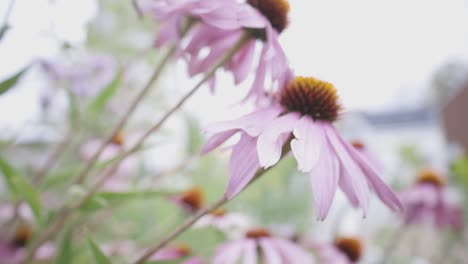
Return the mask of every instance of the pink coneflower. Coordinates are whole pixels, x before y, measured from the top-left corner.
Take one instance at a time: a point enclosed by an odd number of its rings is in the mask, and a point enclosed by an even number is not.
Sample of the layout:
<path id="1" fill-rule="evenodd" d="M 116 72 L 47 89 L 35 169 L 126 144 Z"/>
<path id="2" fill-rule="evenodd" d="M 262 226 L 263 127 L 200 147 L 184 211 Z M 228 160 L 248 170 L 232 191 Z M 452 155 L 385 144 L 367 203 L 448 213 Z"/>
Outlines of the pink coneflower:
<path id="1" fill-rule="evenodd" d="M 438 173 L 431 169 L 425 169 L 420 172 L 415 184 L 411 187 L 402 193 L 402 199 L 405 205 L 405 224 L 419 224 L 425 222 L 432 222 L 436 227 L 441 228 L 449 227 L 458 230 L 462 227 L 463 217 L 461 208 L 450 200 L 444 181 Z"/>
<path id="2" fill-rule="evenodd" d="M 315 241 L 307 243 L 311 248 L 315 250 L 322 264 L 352 264 L 358 262 L 362 258 L 363 252 L 363 247 L 362 243 L 360 239 L 355 237 L 337 237 L 333 244 L 327 243 L 315 242 Z"/>
<path id="3" fill-rule="evenodd" d="M 206 227 L 210 226 L 229 234 L 236 233 L 240 231 L 244 231 L 250 226 L 252 221 L 244 214 L 226 211 L 225 209 L 217 209 L 202 217 L 195 225 L 195 227 Z"/>
<path id="4" fill-rule="evenodd" d="M 180 260 L 185 259 L 179 263 L 183 264 L 203 264 L 204 262 L 201 258 L 195 257 L 191 257 L 192 255 L 192 251 L 187 245 L 183 244 L 181 244 L 174 246 L 170 246 L 162 249 L 154 254 L 148 259 L 151 261 L 161 261 Z"/>
<path id="5" fill-rule="evenodd" d="M 278 41 L 278 35 L 286 28 L 288 21 L 289 3 L 285 0 L 266 0 L 262 1 L 252 0 L 242 3 L 236 0 L 183 0 L 181 1 L 155 1 L 148 8 L 162 24 L 156 44 L 160 46 L 170 41 L 177 41 L 181 50 L 181 55 L 188 60 L 190 76 L 206 72 L 230 50 L 244 35 L 248 34 L 249 39 L 245 45 L 237 51 L 224 67 L 233 73 L 236 85 L 243 82 L 251 72 L 255 72 L 255 77 L 247 98 L 258 98 L 264 96 L 265 82 L 269 76 L 272 83 L 281 83 L 288 75 L 288 64 L 285 54 Z M 180 33 L 181 25 L 188 19 L 196 22 L 187 33 L 188 43 L 183 46 L 180 42 L 181 38 Z M 260 43 L 262 47 L 258 63 L 254 62 L 256 47 Z M 214 87 L 216 77 L 213 77 L 210 83 Z"/>
<path id="6" fill-rule="evenodd" d="M 226 193 L 227 198 L 231 198 L 240 192 L 252 180 L 259 168 L 269 168 L 281 159 L 283 147 L 290 148 L 298 163 L 299 170 L 310 174 L 312 189 L 319 219 L 323 220 L 326 216 L 332 203 L 337 187 L 341 188 L 353 204 L 362 208 L 365 216 L 368 208 L 370 188 L 374 190 L 382 201 L 393 210 L 401 210 L 402 206 L 399 200 L 389 187 L 380 179 L 377 171 L 369 160 L 339 135 L 332 123 L 337 119 L 341 108 L 338 102 L 337 92 L 332 84 L 312 78 L 297 77 L 285 86 L 279 96 L 279 102 L 268 107 L 257 110 L 235 121 L 221 122 L 206 129 L 214 134 L 207 142 L 201 153 L 209 152 L 237 133 L 241 134 L 240 140 L 233 148 L 229 168 L 230 177 Z"/>
<path id="7" fill-rule="evenodd" d="M 265 229 L 258 229 L 248 231 L 243 239 L 228 242 L 222 245 L 217 248 L 213 257 L 212 263 L 217 264 L 236 263 L 241 260 L 245 263 L 255 264 L 259 263 L 268 264 L 274 263 L 279 264 L 300 263 L 302 264 L 313 263 L 313 259 L 312 256 L 298 245 L 288 240 L 273 237 L 269 231 Z"/>

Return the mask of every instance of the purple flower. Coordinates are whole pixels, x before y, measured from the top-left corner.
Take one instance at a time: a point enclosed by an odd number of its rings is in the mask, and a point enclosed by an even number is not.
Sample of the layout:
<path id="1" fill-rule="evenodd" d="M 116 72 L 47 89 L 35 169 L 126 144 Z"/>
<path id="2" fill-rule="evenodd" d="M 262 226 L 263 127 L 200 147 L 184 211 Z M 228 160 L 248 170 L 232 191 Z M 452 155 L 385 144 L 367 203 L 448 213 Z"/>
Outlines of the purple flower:
<path id="1" fill-rule="evenodd" d="M 259 263 L 270 264 L 278 264 L 301 263 L 301 264 L 314 263 L 312 256 L 306 251 L 296 244 L 288 240 L 272 237 L 270 231 L 263 229 L 259 229 L 255 230 L 247 231 L 245 238 L 238 240 L 228 242 L 218 247 L 215 252 L 212 261 L 213 264 L 219 264 L 236 263 L 242 259 L 244 263 L 255 264 Z"/>
<path id="2" fill-rule="evenodd" d="M 333 200 L 337 187 L 341 188 L 354 206 L 362 208 L 365 217 L 368 207 L 370 189 L 374 190 L 380 199 L 393 210 L 401 210 L 402 206 L 398 198 L 386 184 L 380 179 L 378 171 L 370 161 L 350 144 L 342 138 L 332 124 L 337 118 L 341 109 L 335 88 L 329 83 L 312 78 L 298 77 L 286 85 L 280 94 L 278 102 L 274 102 L 269 106 L 259 109 L 237 120 L 217 123 L 206 130 L 214 134 L 207 142 L 201 153 L 207 153 L 220 145 L 235 134 L 240 133 L 240 140 L 233 148 L 229 166 L 230 177 L 227 188 L 226 196 L 231 199 L 249 184 L 252 180 L 259 168 L 268 168 L 276 164 L 281 159 L 283 147 L 290 148 L 298 163 L 298 171 L 309 173 L 318 216 L 322 220 L 326 217 Z"/>
<path id="3" fill-rule="evenodd" d="M 189 74 L 193 76 L 207 71 L 228 52 L 245 33 L 249 34 L 250 39 L 231 59 L 224 67 L 228 71 L 232 72 L 236 84 L 242 83 L 252 71 L 256 73 L 250 90 L 246 98 L 260 99 L 264 96 L 265 84 L 268 76 L 277 87 L 286 77 L 289 70 L 286 56 L 278 41 L 278 35 L 286 26 L 288 22 L 287 15 L 289 11 L 289 3 L 284 0 L 246 1 L 249 3 L 240 3 L 236 0 L 173 0 L 171 1 L 152 1 L 146 7 L 157 20 L 161 22 L 159 34 L 156 43 L 158 47 L 170 42 L 177 42 L 180 50 L 180 55 L 188 61 Z M 180 27 L 188 17 L 197 22 L 187 33 L 188 40 L 186 45 L 181 44 Z M 255 54 L 259 42 L 262 47 L 259 59 L 255 63 Z M 214 76 L 210 82 L 212 90 L 216 81 Z"/>
<path id="4" fill-rule="evenodd" d="M 357 238 L 353 237 L 339 237 L 332 243 L 325 243 L 321 242 L 311 241 L 305 242 L 311 249 L 315 250 L 322 264 L 350 264 L 358 262 L 362 257 L 363 252 L 363 248 L 361 240 Z"/>
<path id="5" fill-rule="evenodd" d="M 189 257 L 192 253 L 191 249 L 187 246 L 183 244 L 179 244 L 181 245 L 167 247 L 160 250 L 154 254 L 148 259 L 151 261 L 159 261 L 178 260 L 183 259 Z M 201 258 L 197 257 L 191 257 L 181 262 L 181 264 L 203 264 L 204 262 Z"/>
<path id="6" fill-rule="evenodd" d="M 405 216 L 404 214 L 405 223 L 409 225 L 414 224 L 418 224 L 426 222 L 431 222 L 438 228 L 444 228 L 448 227 L 457 230 L 461 230 L 463 223 L 463 216 L 462 209 L 450 199 L 449 194 L 442 179 L 436 171 L 429 169 L 425 169 L 420 172 L 415 184 L 411 187 L 402 193 L 401 197 L 405 207 Z"/>

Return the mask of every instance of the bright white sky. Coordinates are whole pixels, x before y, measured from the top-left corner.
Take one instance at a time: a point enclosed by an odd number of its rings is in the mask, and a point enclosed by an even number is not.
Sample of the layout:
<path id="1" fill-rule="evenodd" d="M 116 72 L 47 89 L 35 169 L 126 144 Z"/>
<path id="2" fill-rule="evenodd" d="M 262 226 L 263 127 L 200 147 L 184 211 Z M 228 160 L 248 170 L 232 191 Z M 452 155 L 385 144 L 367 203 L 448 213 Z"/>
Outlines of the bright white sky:
<path id="1" fill-rule="evenodd" d="M 297 74 L 312 75 L 333 82 L 339 89 L 344 103 L 347 109 L 379 109 L 401 107 L 412 105 L 422 100 L 422 91 L 426 90 L 431 73 L 442 63 L 448 60 L 463 57 L 468 60 L 468 0 L 446 0 L 442 1 L 418 0 L 398 0 L 386 1 L 364 0 L 343 1 L 291 0 L 292 13 L 290 26 L 281 37 L 284 47 Z M 10 24 L 14 27 L 0 45 L 0 79 L 18 70 L 35 58 L 53 56 L 59 49 L 57 38 L 74 43 L 81 43 L 86 38 L 85 25 L 97 12 L 96 3 L 92 0 L 17 0 L 10 18 Z M 10 119 L 25 120 L 34 112 L 35 89 L 28 86 L 28 89 L 19 89 L 0 98 L 0 120 Z M 0 18 L 4 14 L 9 0 L 2 0 L 0 4 Z"/>

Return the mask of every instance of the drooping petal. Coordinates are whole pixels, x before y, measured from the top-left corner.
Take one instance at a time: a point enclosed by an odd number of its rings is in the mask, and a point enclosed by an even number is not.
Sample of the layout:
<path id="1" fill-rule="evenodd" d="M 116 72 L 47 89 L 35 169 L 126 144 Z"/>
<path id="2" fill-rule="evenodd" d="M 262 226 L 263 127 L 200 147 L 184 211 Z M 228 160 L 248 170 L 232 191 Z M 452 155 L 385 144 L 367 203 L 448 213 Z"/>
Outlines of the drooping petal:
<path id="1" fill-rule="evenodd" d="M 211 12 L 204 14 L 199 15 L 205 24 L 206 23 L 212 26 L 227 30 L 239 29 L 243 26 L 239 23 L 237 11 L 240 5 L 234 1 L 232 3 L 228 3 L 217 9 Z"/>
<path id="2" fill-rule="evenodd" d="M 321 148 L 323 143 L 326 139 L 323 134 L 323 133 L 310 117 L 304 115 L 297 123 L 294 128 L 293 133 L 295 137 L 291 142 L 291 149 L 298 163 L 298 170 L 304 172 L 309 172 L 316 164 L 319 158 Z"/>
<path id="3" fill-rule="evenodd" d="M 260 166 L 259 167 L 258 157 L 257 153 L 256 148 L 257 139 L 250 136 L 246 134 L 243 134 L 240 140 L 233 148 L 229 165 L 229 179 L 227 189 L 225 195 L 229 198 L 227 199 L 231 199 L 246 187 L 251 180 L 252 180 Z"/>
<path id="4" fill-rule="evenodd" d="M 201 151 L 201 155 L 204 155 L 209 152 L 216 148 L 222 144 L 227 140 L 233 136 L 238 130 L 232 129 L 233 130 L 229 130 L 218 133 L 209 138 L 206 142 Z"/>
<path id="5" fill-rule="evenodd" d="M 282 110 L 277 107 L 268 107 L 263 109 L 255 111 L 249 114 L 245 115 L 240 118 L 236 120 L 220 122 L 211 125 L 206 127 L 205 130 L 209 133 L 218 133 L 224 131 L 235 129 L 242 130 L 251 136 L 258 136 L 263 130 L 266 125 L 272 120 L 277 117 Z"/>
<path id="6" fill-rule="evenodd" d="M 264 263 L 273 264 L 282 264 L 281 256 L 272 243 L 269 239 L 265 239 L 261 238 L 259 242 L 264 258 Z"/>
<path id="7" fill-rule="evenodd" d="M 371 163 L 358 151 L 348 143 L 341 138 L 343 144 L 350 154 L 353 159 L 357 162 L 364 172 L 367 179 L 372 188 L 383 202 L 393 210 L 398 211 L 403 211 L 403 206 L 400 200 L 392 190 L 383 182 L 379 176 L 377 171 Z"/>
<path id="8" fill-rule="evenodd" d="M 320 220 L 324 220 L 326 217 L 333 201 L 334 196 L 337 188 L 339 177 L 340 172 L 339 170 L 340 166 L 339 162 L 337 158 L 329 146 L 324 147 L 319 159 L 318 165 L 313 168 L 310 172 L 311 183 L 312 187 L 313 195 L 317 212 L 317 218 Z"/>
<path id="9" fill-rule="evenodd" d="M 266 27 L 267 23 L 269 23 L 257 10 L 248 4 L 241 4 L 238 9 L 237 11 L 237 15 L 240 25 L 247 28 L 262 28 Z"/>
<path id="10" fill-rule="evenodd" d="M 255 41 L 251 41 L 236 55 L 238 56 L 232 59 L 237 59 L 233 63 L 232 70 L 233 72 L 235 83 L 237 85 L 245 80 L 251 70 L 255 51 L 255 47 L 256 45 Z"/>
<path id="11" fill-rule="evenodd" d="M 283 263 L 293 263 L 310 264 L 314 263 L 314 261 L 311 255 L 303 249 L 297 245 L 289 241 L 281 239 L 273 238 L 271 239 L 282 256 L 284 260 Z"/>
<path id="12" fill-rule="evenodd" d="M 351 182 L 349 181 L 353 178 L 346 174 L 347 173 L 342 166 L 343 165 L 340 165 L 340 169 L 339 184 L 340 188 L 344 193 L 353 206 L 353 207 L 357 208 L 359 205 L 359 201 L 355 193 Z"/>
<path id="13" fill-rule="evenodd" d="M 350 177 L 349 181 L 355 193 L 360 205 L 363 210 L 364 218 L 367 214 L 369 202 L 369 187 L 363 172 L 350 155 L 340 139 L 340 137 L 336 131 L 334 127 L 329 124 L 322 124 L 323 128 L 325 129 L 325 133 L 328 139 L 336 154 L 341 162 L 342 168 L 347 172 L 343 175 Z"/>
<path id="14" fill-rule="evenodd" d="M 233 242 L 229 242 L 218 247 L 215 252 L 212 261 L 213 264 L 235 264 L 240 259 L 242 252 L 244 244 L 244 241 L 235 241 Z"/>
<path id="15" fill-rule="evenodd" d="M 270 124 L 266 126 L 263 132 L 259 135 L 258 140 L 257 147 L 260 164 L 265 169 L 277 163 L 281 156 L 282 147 L 285 142 L 283 135 L 292 132 L 295 126 L 299 119 L 299 115 L 296 113 L 289 113 L 273 120 Z"/>
<path id="16" fill-rule="evenodd" d="M 252 239 L 247 239 L 244 245 L 244 259 L 243 264 L 257 264 L 258 257 L 257 254 L 257 246 L 256 242 Z"/>

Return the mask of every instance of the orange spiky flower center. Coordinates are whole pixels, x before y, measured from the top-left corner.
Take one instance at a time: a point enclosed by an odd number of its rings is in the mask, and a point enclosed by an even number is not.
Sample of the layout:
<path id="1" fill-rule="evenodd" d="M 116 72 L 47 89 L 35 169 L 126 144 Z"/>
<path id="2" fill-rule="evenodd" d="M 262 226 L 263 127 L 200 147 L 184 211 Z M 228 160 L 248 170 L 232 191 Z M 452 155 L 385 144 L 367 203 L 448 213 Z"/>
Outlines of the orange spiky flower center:
<path id="1" fill-rule="evenodd" d="M 361 258 L 363 249 L 362 243 L 360 239 L 353 237 L 340 237 L 336 239 L 334 243 L 335 247 L 339 249 L 342 253 L 346 255 L 351 262 L 355 262 L 359 260 Z"/>
<path id="2" fill-rule="evenodd" d="M 14 246 L 19 247 L 25 247 L 28 243 L 31 240 L 33 231 L 31 227 L 32 226 L 30 226 L 26 224 L 20 224 L 16 229 L 14 235 L 13 240 L 12 242 Z"/>
<path id="3" fill-rule="evenodd" d="M 290 6 L 288 0 L 248 0 L 247 3 L 254 7 L 268 19 L 273 28 L 275 28 L 278 33 L 280 33 L 287 27 L 289 22 L 288 15 L 290 10 Z"/>
<path id="4" fill-rule="evenodd" d="M 435 170 L 431 169 L 424 169 L 420 171 L 416 180 L 416 184 L 429 184 L 438 187 L 443 187 L 445 184 L 444 180 L 441 177 Z"/>
<path id="5" fill-rule="evenodd" d="M 350 142 L 353 147 L 359 150 L 360 150 L 364 149 L 364 145 L 365 146 L 363 142 L 357 139 L 353 139 L 355 140 L 351 140 Z"/>
<path id="6" fill-rule="evenodd" d="M 176 245 L 175 248 L 180 255 L 183 256 L 187 256 L 191 254 L 192 252 L 191 248 L 187 245 L 183 243 L 179 243 L 181 244 Z"/>
<path id="7" fill-rule="evenodd" d="M 203 192 L 201 188 L 197 186 L 195 186 L 183 192 L 181 196 L 181 201 L 188 207 L 193 211 L 197 211 L 203 207 L 203 203 L 204 199 Z"/>
<path id="8" fill-rule="evenodd" d="M 300 113 L 302 115 L 308 115 L 314 120 L 319 120 L 331 122 L 335 121 L 337 118 L 341 109 L 341 106 L 338 101 L 339 98 L 335 87 L 330 83 L 310 77 L 296 77 L 293 81 L 288 84 L 283 90 L 280 97 L 280 102 L 288 111 Z"/>
<path id="9" fill-rule="evenodd" d="M 266 237 L 271 237 L 271 235 L 270 231 L 264 228 L 260 228 L 258 229 L 253 229 L 246 232 L 245 237 L 248 238 L 256 239 Z"/>
<path id="10" fill-rule="evenodd" d="M 225 209 L 221 209 L 220 208 L 213 210 L 211 213 L 212 216 L 217 217 L 223 217 L 226 213 L 227 211 Z"/>
<path id="11" fill-rule="evenodd" d="M 122 131 L 119 131 L 113 135 L 112 140 L 111 142 L 116 145 L 121 146 L 123 145 L 124 141 L 124 136 Z"/>

